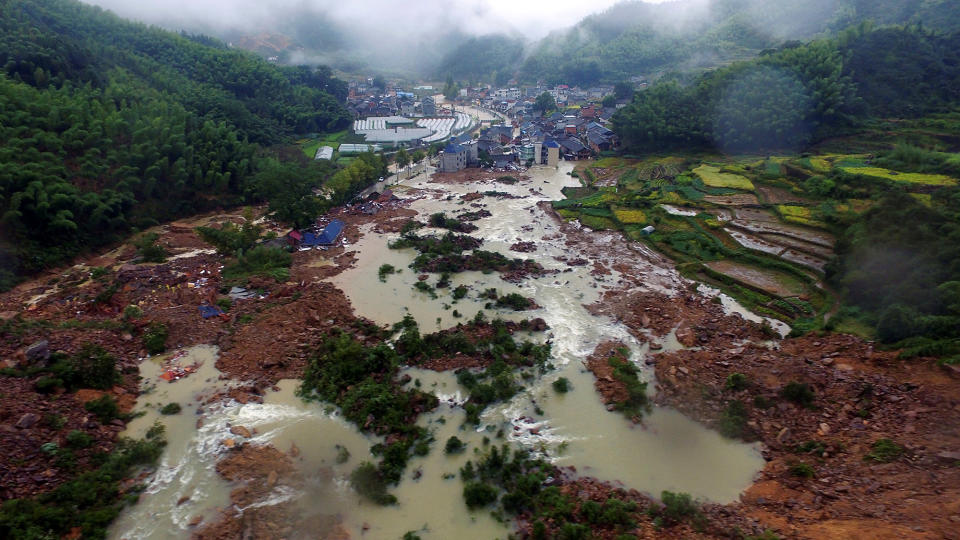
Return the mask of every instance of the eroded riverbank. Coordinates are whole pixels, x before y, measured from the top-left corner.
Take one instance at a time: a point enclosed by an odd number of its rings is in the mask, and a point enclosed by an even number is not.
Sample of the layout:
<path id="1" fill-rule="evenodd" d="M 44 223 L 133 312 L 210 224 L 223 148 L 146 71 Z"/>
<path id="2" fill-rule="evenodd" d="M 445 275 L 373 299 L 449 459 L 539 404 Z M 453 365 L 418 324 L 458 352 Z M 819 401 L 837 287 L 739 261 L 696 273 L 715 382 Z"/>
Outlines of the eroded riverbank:
<path id="1" fill-rule="evenodd" d="M 506 537 L 513 525 L 499 523 L 485 510 L 469 511 L 463 503 L 459 467 L 503 441 L 563 467 L 562 490 L 574 499 L 602 501 L 611 496 L 637 502 L 635 535 L 696 535 L 688 524 L 657 532 L 644 512 L 664 490 L 689 493 L 706 504 L 707 537 L 770 528 L 787 537 L 847 537 L 862 526 L 881 535 L 950 537 L 951 528 L 930 505 L 951 509 L 952 456 L 957 447 L 955 383 L 926 363 L 905 371 L 852 337 L 780 341 L 757 323 L 763 321 L 707 287 L 692 288 L 663 257 L 612 232 L 596 233 L 558 219 L 545 203 L 576 182 L 562 170 L 532 169 L 516 183 L 502 183 L 493 175 L 419 177 L 401 182 L 398 207 L 376 217 L 341 212 L 348 223 L 345 244 L 328 251 L 297 253 L 288 284 L 258 283 L 265 295 L 235 304 L 228 319 L 197 322 L 193 304 L 204 297 L 200 275 L 217 287 L 216 257 L 203 251 L 183 226 L 173 227 L 170 239 L 185 252 L 147 287 L 122 289 L 123 301 L 140 303 L 171 326 L 171 344 L 217 343 L 221 348 L 215 363 L 232 387 L 212 374 L 192 376 L 169 386 L 207 397 L 168 396 L 186 406 L 180 416 L 164 417 L 171 444 L 158 473 L 150 478 L 141 502 L 122 516 L 113 529 L 116 538 L 229 538 L 244 534 L 295 537 L 294 531 L 322 531 L 330 537 L 396 538 L 411 530 L 423 537 Z M 478 426 L 464 426 L 463 401 L 469 393 L 450 372 L 407 370 L 410 379 L 441 398 L 441 406 L 417 420 L 435 439 L 426 457 L 413 457 L 394 492 L 399 504 L 383 507 L 364 502 L 349 486 L 349 475 L 377 443 L 323 404 L 303 403 L 294 393 L 297 379 L 321 339 L 335 328 L 352 332 L 368 321 L 387 326 L 410 313 L 426 334 L 464 322 L 480 313 L 509 320 L 542 318 L 550 330 L 520 337 L 551 343 L 555 369 L 524 382 L 524 390 L 508 401 L 487 407 Z M 423 221 L 437 211 L 453 218 L 466 212 L 491 215 L 474 220 L 486 251 L 538 261 L 546 272 L 510 283 L 495 273 L 467 272 L 450 275 L 450 287 L 433 289 L 437 298 L 414 288 L 419 281 L 434 286 L 441 276 L 409 269 L 416 252 L 386 248 L 411 216 Z M 657 407 L 639 423 L 607 407 L 584 363 L 602 342 L 621 342 L 656 403 L 675 408 Z M 493 306 L 480 294 L 490 288 L 534 299 L 537 309 L 517 312 Z M 37 312 L 70 317 L 69 290 L 58 287 L 35 302 Z M 722 428 L 731 401 L 743 401 L 742 432 L 727 439 L 704 426 Z M 814 391 L 814 408 L 796 407 L 780 395 L 789 381 L 808 384 Z M 881 438 L 896 442 L 904 451 L 887 464 L 864 458 Z M 465 454 L 446 456 L 442 444 L 454 434 L 467 445 Z M 729 390 L 727 377 L 742 372 L 750 383 L 745 389 Z M 169 397 L 144 393 L 137 407 L 154 408 Z M 799 461 L 813 467 L 814 478 L 796 477 L 790 468 Z M 896 412 L 901 403 L 908 403 L 906 430 L 899 433 Z M 378 268 L 386 262 L 403 271 L 378 279 Z M 559 394 L 551 383 L 563 377 L 573 390 Z M 532 532 L 531 516 L 521 514 L 520 531 Z M 148 425 L 146 416 L 127 427 L 132 434 Z M 877 398 L 860 396 L 866 387 L 877 388 Z M 461 285 L 468 293 L 461 299 L 451 295 Z M 888 504 L 909 509 L 890 514 Z M 140 369 L 149 381 L 151 363 Z"/>

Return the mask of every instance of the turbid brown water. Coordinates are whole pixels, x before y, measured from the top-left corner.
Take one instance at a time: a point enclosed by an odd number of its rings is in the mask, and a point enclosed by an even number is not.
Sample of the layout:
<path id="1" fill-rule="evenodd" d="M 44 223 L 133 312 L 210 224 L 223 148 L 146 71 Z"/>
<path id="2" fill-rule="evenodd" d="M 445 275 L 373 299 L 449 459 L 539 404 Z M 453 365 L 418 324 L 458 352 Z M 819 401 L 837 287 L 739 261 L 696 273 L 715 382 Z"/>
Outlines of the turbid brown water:
<path id="1" fill-rule="evenodd" d="M 565 164 L 560 169 L 536 168 L 528 172 L 532 179 L 515 185 L 496 184 L 440 186 L 423 177 L 406 182 L 410 188 L 443 190 L 442 196 L 419 199 L 410 206 L 424 215 L 444 210 L 449 216 L 465 207 L 458 196 L 469 192 L 493 190 L 515 193 L 520 199 L 482 199 L 494 216 L 476 222 L 480 229 L 472 234 L 485 240 L 483 249 L 535 259 L 548 269 L 562 272 L 509 285 L 496 274 L 468 272 L 453 276 L 453 288 L 462 283 L 472 288 L 468 298 L 454 302 L 449 289 L 439 290 L 436 300 L 412 288 L 418 277 L 408 266 L 416 254 L 411 250 L 388 250 L 385 243 L 394 237 L 367 233 L 352 249 L 357 251 L 357 265 L 333 279 L 352 301 L 358 315 L 389 325 L 410 312 L 426 333 L 473 317 L 486 301 L 476 299 L 477 293 L 489 287 L 534 298 L 541 310 L 519 313 L 485 309 L 488 315 L 512 319 L 542 316 L 551 327 L 545 336 L 526 336 L 551 341 L 556 370 L 528 383 L 527 389 L 509 402 L 487 408 L 479 428 L 463 428 L 463 410 L 455 405 L 467 396 L 452 374 L 409 370 L 424 390 L 435 392 L 443 402 L 438 410 L 421 418 L 421 424 L 433 431 L 436 440 L 428 457 L 412 459 L 403 481 L 393 491 L 400 503 L 386 508 L 363 502 L 348 485 L 348 473 L 363 460 L 370 460 L 369 447 L 378 441 L 363 435 L 322 404 L 301 402 L 294 394 L 296 381 L 285 381 L 260 404 L 229 403 L 206 410 L 203 428 L 197 429 L 192 408 L 175 418 L 164 418 L 171 443 L 160 471 L 151 482 L 141 503 L 126 512 L 112 529 L 113 538 L 180 538 L 189 536 L 188 520 L 199 512 L 207 515 L 227 503 L 228 486 L 212 471 L 232 424 L 258 430 L 251 443 L 271 443 L 284 451 L 294 443 L 301 451 L 295 461 L 306 482 L 301 492 L 279 487 L 264 504 L 295 503 L 303 511 L 339 516 L 356 538 L 397 538 L 407 531 L 416 531 L 424 538 L 504 538 L 510 530 L 485 512 L 469 512 L 463 503 L 457 469 L 485 445 L 505 442 L 532 451 L 587 475 L 657 495 L 663 490 L 688 492 L 698 498 L 719 502 L 734 501 L 764 464 L 755 447 L 725 439 L 674 411 L 657 408 L 637 426 L 618 413 L 607 411 L 593 387 L 593 377 L 581 364 L 599 342 L 613 340 L 627 343 L 644 379 L 652 376 L 642 362 L 650 352 L 617 322 L 591 316 L 583 306 L 598 300 L 600 291 L 619 282 L 616 271 L 599 282 L 587 266 L 571 268 L 554 257 L 573 257 L 556 222 L 535 204 L 540 201 L 558 199 L 563 185 L 577 185 Z M 662 291 L 678 287 L 681 280 L 672 269 L 643 259 L 643 250 L 609 254 L 646 270 L 645 287 Z M 184 396 L 220 385 L 210 373 L 194 376 L 169 386 Z M 457 457 L 445 456 L 441 447 L 452 434 L 467 442 L 468 450 Z M 561 375 L 572 381 L 572 392 L 559 396 L 549 384 Z M 538 246 L 535 253 L 521 255 L 508 250 L 516 241 L 532 241 Z M 403 271 L 382 282 L 377 279 L 377 268 L 386 262 Z M 154 420 L 148 416 L 131 425 L 131 433 L 143 432 Z M 140 404 L 175 398 L 146 394 Z M 338 444 L 349 452 L 349 461 L 338 463 Z M 175 503 L 187 494 L 192 500 L 178 507 Z M 149 382 L 150 363 L 141 369 Z M 599 243 L 613 237 L 598 233 Z M 665 340 L 666 347 L 676 346 L 676 340 Z"/>

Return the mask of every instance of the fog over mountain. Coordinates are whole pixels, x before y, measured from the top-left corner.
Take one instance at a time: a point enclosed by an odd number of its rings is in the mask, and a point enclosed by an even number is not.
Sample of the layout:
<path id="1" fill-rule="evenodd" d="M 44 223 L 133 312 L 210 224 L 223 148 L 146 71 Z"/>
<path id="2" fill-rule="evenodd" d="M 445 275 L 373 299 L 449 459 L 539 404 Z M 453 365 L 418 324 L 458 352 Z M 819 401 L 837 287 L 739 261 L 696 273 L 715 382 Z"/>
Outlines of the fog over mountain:
<path id="1" fill-rule="evenodd" d="M 616 0 L 603 0 L 587 3 L 572 0 L 519 2 L 491 0 L 429 0 L 399 4 L 385 0 L 364 0 L 352 2 L 337 2 L 329 0 L 277 0 L 269 3 L 252 0 L 147 0 L 136 2 L 121 0 L 85 0 L 122 16 L 171 29 L 209 34 L 229 40 L 259 35 L 266 32 L 286 35 L 305 50 L 290 61 L 345 63 L 358 67 L 368 64 L 378 67 L 424 72 L 425 64 L 434 63 L 450 48 L 473 36 L 494 33 L 504 33 L 532 41 L 556 29 L 572 26 L 585 16 L 613 5 Z"/>
<path id="2" fill-rule="evenodd" d="M 283 63 L 330 65 L 346 71 L 440 77 L 451 74 L 468 78 L 490 78 L 493 63 L 497 71 L 513 73 L 524 79 L 568 77 L 589 79 L 619 77 L 658 68 L 642 59 L 652 54 L 679 69 L 694 68 L 752 56 L 761 49 L 793 39 L 809 39 L 867 19 L 882 23 L 922 22 L 934 27 L 955 0 L 810 0 L 800 3 L 765 0 L 600 0 L 588 3 L 569 0 L 510 2 L 503 0 L 428 0 L 401 4 L 384 0 L 337 2 L 330 0 L 277 0 L 269 3 L 251 0 L 144 0 L 136 3 L 123 0 L 84 0 L 123 16 L 170 29 L 211 35 L 266 56 L 278 56 Z M 603 64 L 624 64 L 601 74 L 589 64 L 594 60 Z M 502 51 L 512 51 L 523 48 L 522 56 L 505 58 Z"/>

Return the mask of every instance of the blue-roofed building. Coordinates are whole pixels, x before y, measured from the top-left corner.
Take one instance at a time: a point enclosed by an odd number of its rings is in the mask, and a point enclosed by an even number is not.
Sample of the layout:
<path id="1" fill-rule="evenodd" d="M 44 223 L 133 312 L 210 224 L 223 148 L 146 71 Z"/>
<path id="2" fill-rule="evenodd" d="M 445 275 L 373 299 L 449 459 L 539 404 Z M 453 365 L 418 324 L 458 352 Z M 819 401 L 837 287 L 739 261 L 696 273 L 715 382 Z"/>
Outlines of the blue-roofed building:
<path id="1" fill-rule="evenodd" d="M 317 245 L 324 246 L 333 245 L 337 240 L 341 234 L 345 226 L 343 221 L 336 219 L 330 222 L 322 233 L 317 236 Z"/>

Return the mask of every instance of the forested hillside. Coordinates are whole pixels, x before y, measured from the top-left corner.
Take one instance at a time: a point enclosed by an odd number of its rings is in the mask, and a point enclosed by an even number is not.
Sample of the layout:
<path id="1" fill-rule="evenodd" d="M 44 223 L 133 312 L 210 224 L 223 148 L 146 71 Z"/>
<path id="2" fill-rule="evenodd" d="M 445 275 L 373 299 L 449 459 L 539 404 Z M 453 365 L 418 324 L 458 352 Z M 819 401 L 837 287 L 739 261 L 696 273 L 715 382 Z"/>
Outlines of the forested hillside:
<path id="1" fill-rule="evenodd" d="M 787 45 L 752 60 L 706 73 L 687 86 L 668 79 L 635 96 L 633 102 L 614 117 L 614 125 L 628 149 L 644 152 L 675 148 L 717 148 L 728 151 L 797 150 L 812 142 L 854 128 L 871 116 L 918 116 L 960 101 L 960 34 L 945 36 L 914 27 L 873 29 L 868 23 L 842 33 L 836 38 L 803 45 Z"/>
<path id="2" fill-rule="evenodd" d="M 830 35 L 868 20 L 880 25 L 918 23 L 929 29 L 948 32 L 960 29 L 960 16 L 952 0 L 813 0 L 805 2 L 774 2 L 755 0 L 683 0 L 654 4 L 636 0 L 622 2 L 603 12 L 587 17 L 569 29 L 556 32 L 529 47 L 526 56 L 501 61 L 497 71 L 512 70 L 522 81 L 589 85 L 600 81 L 617 82 L 636 76 L 650 76 L 663 72 L 686 71 L 715 67 L 756 56 L 763 50 L 794 40 L 806 41 L 815 37 Z M 466 63 L 453 70 L 458 55 L 450 54 L 444 64 L 449 70 L 442 73 L 464 78 L 489 76 L 490 66 Z M 483 50 L 474 48 L 474 53 L 481 54 Z"/>
<path id="3" fill-rule="evenodd" d="M 837 235 L 836 257 L 826 267 L 825 276 L 844 302 L 837 321 L 856 319 L 881 341 L 904 348 L 904 356 L 944 356 L 960 362 L 960 250 L 960 188 L 956 187 L 960 171 L 960 121 L 960 33 L 947 35 L 916 26 L 874 28 L 866 22 L 835 37 L 800 45 L 786 45 L 752 60 L 705 73 L 691 81 L 663 81 L 635 95 L 633 101 L 614 116 L 614 128 L 622 137 L 627 151 L 646 155 L 667 152 L 724 153 L 729 161 L 761 154 L 801 155 L 801 165 L 788 167 L 783 184 L 823 216 L 819 225 Z M 830 209 L 858 203 L 868 210 L 843 217 Z"/>
<path id="4" fill-rule="evenodd" d="M 294 135 L 343 128 L 350 117 L 340 103 L 346 86 L 324 69 L 277 68 L 248 53 L 231 50 L 209 38 L 182 36 L 122 20 L 109 13 L 71 0 L 14 0 L 4 4 L 0 29 L 0 287 L 9 287 L 18 276 L 61 263 L 76 254 L 162 220 L 224 204 L 237 204 L 265 191 L 255 184 L 277 168 L 275 159 L 265 160 L 261 148 L 283 143 Z M 303 176 L 319 181 L 322 175 L 305 162 Z"/>
<path id="5" fill-rule="evenodd" d="M 498 85 L 502 85 L 509 81 L 513 74 L 512 66 L 523 55 L 524 45 L 522 39 L 514 38 L 500 34 L 494 34 L 480 37 L 470 38 L 444 56 L 442 62 L 437 69 L 437 73 L 442 77 L 451 76 L 460 80 L 488 80 Z"/>

